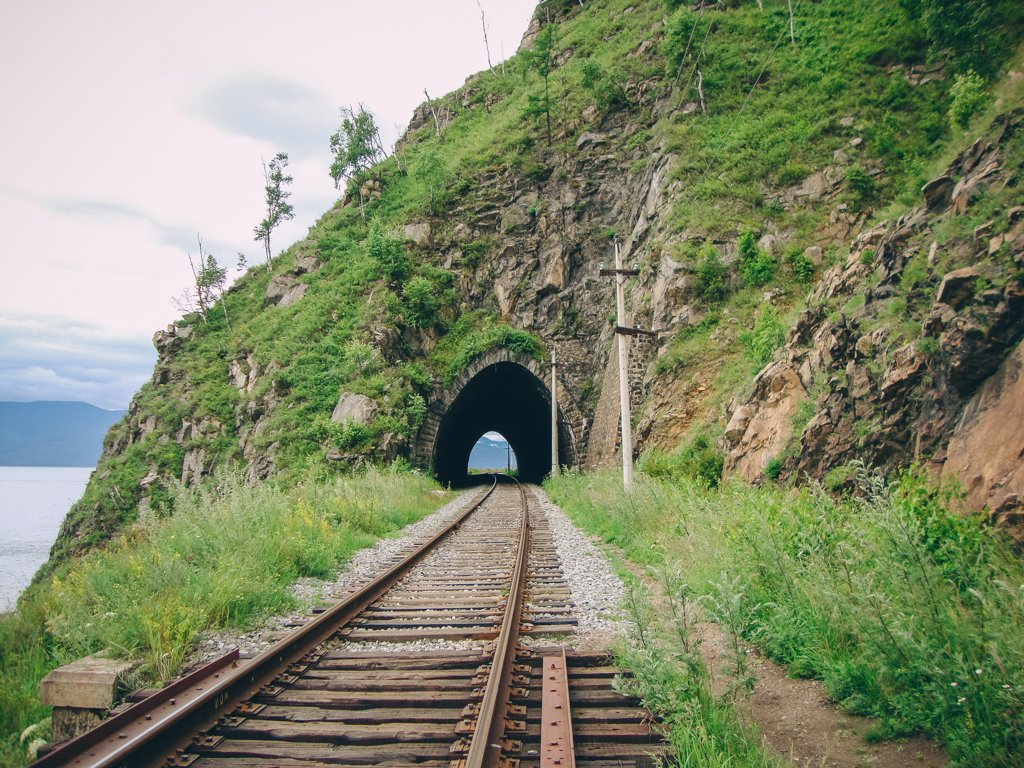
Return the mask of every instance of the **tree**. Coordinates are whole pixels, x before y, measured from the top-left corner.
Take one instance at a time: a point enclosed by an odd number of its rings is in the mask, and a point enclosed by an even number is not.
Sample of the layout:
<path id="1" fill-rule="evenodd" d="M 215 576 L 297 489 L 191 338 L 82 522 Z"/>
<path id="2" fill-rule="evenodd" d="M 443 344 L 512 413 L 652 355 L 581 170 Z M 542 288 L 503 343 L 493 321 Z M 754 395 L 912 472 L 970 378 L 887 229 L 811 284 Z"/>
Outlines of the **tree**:
<path id="1" fill-rule="evenodd" d="M 288 163 L 288 154 L 281 152 L 276 155 L 268 166 L 264 161 L 266 216 L 254 229 L 254 239 L 264 244 L 268 269 L 272 268 L 271 234 L 284 221 L 294 219 L 294 208 L 288 201 L 292 193 L 285 190 L 285 186 L 291 184 L 292 177 L 284 174 Z"/>
<path id="2" fill-rule="evenodd" d="M 349 106 L 340 107 L 341 123 L 338 129 L 330 138 L 330 146 L 334 159 L 330 167 L 330 175 L 339 189 L 343 180 L 350 180 L 355 182 L 359 196 L 361 215 L 365 218 L 364 200 L 359 182 L 362 174 L 387 157 L 376 121 L 372 113 L 360 103 L 357 110 Z"/>
<path id="3" fill-rule="evenodd" d="M 229 324 L 227 311 L 223 296 L 224 289 L 227 279 L 227 268 L 220 266 L 213 254 L 205 253 L 201 237 L 197 234 L 199 253 L 195 260 L 190 251 L 186 254 L 193 276 L 193 287 L 182 294 L 175 302 L 180 310 L 184 313 L 199 312 L 205 324 L 209 324 L 209 311 L 219 300 L 225 317 L 225 322 Z"/>
<path id="4" fill-rule="evenodd" d="M 551 111 L 551 98 L 549 84 L 549 77 L 555 66 L 553 25 L 549 22 L 538 33 L 535 38 L 533 47 L 525 52 L 525 60 L 529 69 L 540 75 L 543 80 L 543 96 L 529 95 L 525 114 L 529 117 L 537 117 L 544 116 L 546 121 L 547 144 L 552 144 Z"/>

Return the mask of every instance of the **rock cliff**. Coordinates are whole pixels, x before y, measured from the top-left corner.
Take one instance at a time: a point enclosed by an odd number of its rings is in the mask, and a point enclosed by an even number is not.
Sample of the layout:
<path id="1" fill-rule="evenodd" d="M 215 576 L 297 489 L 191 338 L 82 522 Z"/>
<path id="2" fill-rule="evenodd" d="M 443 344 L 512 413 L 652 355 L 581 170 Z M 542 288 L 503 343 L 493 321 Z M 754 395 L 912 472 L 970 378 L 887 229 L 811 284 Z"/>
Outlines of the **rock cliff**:
<path id="1" fill-rule="evenodd" d="M 960 480 L 970 509 L 990 508 L 997 521 L 1020 531 L 1023 521 L 1021 459 L 1024 454 L 1020 376 L 1024 327 L 1024 216 L 1021 188 L 1024 111 L 1016 109 L 997 116 L 990 131 L 957 157 L 940 176 L 924 185 L 922 202 L 895 221 L 880 223 L 854 238 L 848 258 L 823 273 L 775 360 L 755 376 L 752 396 L 734 403 L 723 438 L 728 448 L 725 471 L 756 482 L 774 460 L 780 473 L 822 479 L 856 459 L 890 472 L 913 463 L 927 464 L 939 476 Z"/>

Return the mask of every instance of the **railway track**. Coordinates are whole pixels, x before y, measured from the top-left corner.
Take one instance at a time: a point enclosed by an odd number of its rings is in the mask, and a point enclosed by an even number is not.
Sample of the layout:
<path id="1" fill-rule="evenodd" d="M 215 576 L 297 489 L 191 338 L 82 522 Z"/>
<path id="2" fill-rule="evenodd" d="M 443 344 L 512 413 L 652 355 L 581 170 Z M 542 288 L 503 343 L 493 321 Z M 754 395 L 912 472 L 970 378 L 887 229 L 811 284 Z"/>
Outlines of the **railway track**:
<path id="1" fill-rule="evenodd" d="M 531 491 L 517 483 L 494 480 L 450 525 L 388 566 L 385 572 L 251 660 L 241 660 L 235 650 L 148 696 L 81 737 L 60 745 L 36 762 L 34 766 L 194 766 L 198 768 L 416 765 L 432 768 L 615 766 L 650 765 L 666 749 L 647 711 L 611 687 L 616 671 L 607 652 L 567 650 L 556 641 L 574 631 L 573 604 L 547 524 Z"/>

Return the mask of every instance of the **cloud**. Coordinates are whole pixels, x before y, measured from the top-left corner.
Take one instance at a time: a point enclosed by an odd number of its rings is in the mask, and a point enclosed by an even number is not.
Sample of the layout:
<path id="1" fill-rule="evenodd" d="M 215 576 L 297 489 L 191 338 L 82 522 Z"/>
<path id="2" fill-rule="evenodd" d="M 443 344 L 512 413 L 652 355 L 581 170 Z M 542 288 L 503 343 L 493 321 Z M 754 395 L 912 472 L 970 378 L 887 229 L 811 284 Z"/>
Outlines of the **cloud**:
<path id="1" fill-rule="evenodd" d="M 74 217 L 93 222 L 105 220 L 117 220 L 139 223 L 150 229 L 157 244 L 194 252 L 197 248 L 197 232 L 191 228 L 163 221 L 139 208 L 124 204 L 102 200 L 74 198 L 38 199 L 40 204 L 49 210 L 60 215 Z M 233 253 L 237 251 L 237 246 L 203 237 L 204 251 L 228 257 L 219 259 L 230 263 L 233 259 Z M 22 193 L 22 198 L 29 198 L 34 196 Z"/>
<path id="2" fill-rule="evenodd" d="M 248 75 L 224 81 L 204 89 L 194 100 L 193 109 L 202 117 L 225 131 L 265 142 L 293 156 L 323 155 L 327 152 L 329 137 L 338 122 L 336 105 L 332 105 L 324 94 L 295 82 L 261 75 Z"/>
<path id="3" fill-rule="evenodd" d="M 126 407 L 132 395 L 150 375 L 156 355 L 149 340 L 144 338 L 115 336 L 98 327 L 72 322 L 68 318 L 39 316 L 31 317 L 0 314 L 0 400 L 26 401 L 39 400 L 78 400 L 113 409 Z"/>

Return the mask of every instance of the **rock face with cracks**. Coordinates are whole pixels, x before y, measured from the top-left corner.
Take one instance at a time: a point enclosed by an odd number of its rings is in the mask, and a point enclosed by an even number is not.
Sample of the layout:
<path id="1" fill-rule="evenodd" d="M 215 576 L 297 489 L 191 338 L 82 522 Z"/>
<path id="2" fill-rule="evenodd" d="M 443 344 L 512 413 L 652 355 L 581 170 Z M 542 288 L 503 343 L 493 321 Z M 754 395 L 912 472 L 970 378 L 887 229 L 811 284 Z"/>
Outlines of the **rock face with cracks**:
<path id="1" fill-rule="evenodd" d="M 995 214 L 1003 219 L 975 227 L 972 237 L 951 238 L 939 245 L 934 231 L 950 219 L 971 215 L 974 200 L 990 189 L 1007 189 L 1017 171 L 1006 156 L 1007 145 L 1024 123 L 1024 115 L 1011 112 L 996 121 L 994 131 L 959 156 L 943 175 L 923 186 L 924 203 L 897 220 L 862 233 L 853 241 L 849 259 L 825 272 L 775 360 L 757 375 L 751 398 L 734 405 L 724 439 L 727 452 L 725 472 L 755 483 L 771 460 L 781 461 L 783 473 L 823 479 L 830 470 L 856 459 L 889 471 L 917 462 L 931 468 L 935 475 L 961 483 L 969 510 L 989 509 L 996 522 L 1020 537 L 1024 529 L 1024 429 L 1024 389 L 1021 384 L 1024 328 L 1024 231 L 1019 206 L 1009 205 Z M 880 318 L 898 291 L 919 291 L 921 338 L 904 339 Z M 927 284 L 906 286 L 908 266 L 914 258 L 925 261 L 937 284 L 928 301 Z M 850 314 L 831 315 L 826 309 L 861 293 L 864 303 Z M 800 401 L 812 401 L 811 416 L 797 433 L 793 424 Z M 968 264 L 943 271 L 942 262 Z M 997 223 L 1001 234 L 989 234 Z"/>

